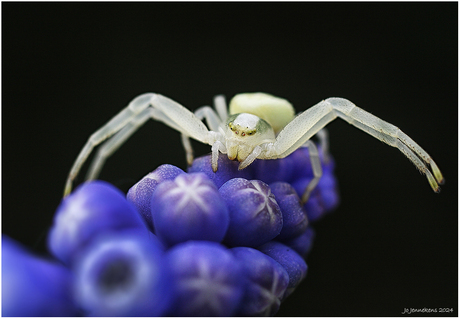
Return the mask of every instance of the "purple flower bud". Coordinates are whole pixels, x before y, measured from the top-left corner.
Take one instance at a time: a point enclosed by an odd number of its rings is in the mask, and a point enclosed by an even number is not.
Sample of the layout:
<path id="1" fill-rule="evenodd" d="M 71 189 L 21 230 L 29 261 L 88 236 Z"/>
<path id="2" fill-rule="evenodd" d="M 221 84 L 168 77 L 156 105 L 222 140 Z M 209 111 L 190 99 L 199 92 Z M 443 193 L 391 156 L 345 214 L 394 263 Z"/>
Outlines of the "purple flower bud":
<path id="1" fill-rule="evenodd" d="M 293 168 L 296 173 L 294 179 L 290 181 L 305 177 L 312 178 L 313 176 L 313 172 L 311 164 L 311 160 L 309 155 L 309 151 L 307 147 L 301 147 L 290 155 L 292 159 L 293 164 Z M 322 152 L 318 149 L 320 156 L 320 160 L 323 167 L 324 164 L 322 158 Z"/>
<path id="2" fill-rule="evenodd" d="M 283 299 L 290 295 L 302 280 L 306 277 L 307 269 L 307 265 L 302 257 L 295 251 L 287 246 L 275 241 L 270 242 L 265 244 L 258 248 L 262 252 L 271 257 L 276 261 L 283 266 L 286 270 L 289 276 L 289 284 Z"/>
<path id="3" fill-rule="evenodd" d="M 230 219 L 230 224 L 226 235 L 224 241 L 228 246 L 246 246 L 255 247 L 267 242 L 277 236 L 280 232 L 283 226 L 283 218 L 279 207 L 268 185 L 260 181 L 256 180 L 249 181 L 242 178 L 229 179 L 219 190 L 229 209 Z"/>
<path id="4" fill-rule="evenodd" d="M 260 180 L 268 184 L 280 181 L 290 182 L 293 179 L 297 172 L 294 171 L 294 155 L 292 154 L 283 159 L 265 160 L 257 160 L 253 163 L 255 174 L 254 179 Z"/>
<path id="5" fill-rule="evenodd" d="M 60 264 L 34 256 L 18 243 L 11 239 L 6 235 L 2 235 L 2 316 L 8 317 L 12 316 L 27 317 L 32 316 L 36 317 L 61 316 L 78 316 L 77 307 L 74 305 L 71 294 L 71 284 L 72 276 L 69 270 L 65 268 Z"/>
<path id="6" fill-rule="evenodd" d="M 321 161 L 323 164 L 323 170 L 324 170 L 331 173 L 332 172 L 334 171 L 335 167 L 335 162 L 332 156 L 330 154 L 327 161 L 325 161 L 322 155 L 323 155 L 321 150 L 319 148 Z"/>
<path id="7" fill-rule="evenodd" d="M 312 178 L 313 174 L 308 148 L 304 147 L 301 147 L 285 158 L 273 160 L 258 160 L 253 164 L 255 167 L 255 179 L 261 180 L 269 184 L 272 183 L 282 181 L 289 183 L 299 178 L 305 177 Z M 318 149 L 321 163 L 324 169 L 325 164 L 323 160 L 323 155 L 319 146 Z"/>
<path id="8" fill-rule="evenodd" d="M 202 173 L 181 174 L 172 181 L 166 181 L 160 184 L 153 194 L 151 203 L 153 219 L 156 233 L 163 242 L 168 245 L 172 245 L 190 240 L 206 240 L 220 242 L 223 238 L 227 230 L 229 223 L 229 216 L 228 209 L 220 195 L 218 190 L 214 184 Z"/>
<path id="9" fill-rule="evenodd" d="M 136 206 L 136 207 L 151 231 L 154 230 L 151 212 L 151 197 L 158 184 L 167 180 L 172 180 L 179 175 L 186 173 L 178 167 L 169 164 L 165 164 L 160 166 L 152 172 L 145 176 L 140 181 L 130 188 L 127 194 L 127 199 Z"/>
<path id="10" fill-rule="evenodd" d="M 318 185 L 312 192 L 308 200 L 303 207 L 306 211 L 307 217 L 310 222 L 313 222 L 323 217 L 326 212 L 325 207 L 321 198 L 321 194 Z M 300 178 L 291 184 L 296 191 L 299 195 L 300 198 L 310 182 L 312 178 Z"/>
<path id="11" fill-rule="evenodd" d="M 81 248 L 98 235 L 104 232 L 133 228 L 143 230 L 147 227 L 133 205 L 127 201 L 123 193 L 110 184 L 102 181 L 93 181 L 80 186 L 71 194 L 63 200 L 58 208 L 54 218 L 54 224 L 50 231 L 48 239 L 48 247 L 53 254 L 62 261 L 67 264 L 71 263 L 72 256 Z"/>
<path id="12" fill-rule="evenodd" d="M 283 182 L 270 183 L 270 187 L 282 212 L 283 220 L 283 227 L 277 239 L 278 240 L 284 240 L 298 236 L 304 232 L 308 225 L 307 215 L 300 202 L 299 197 L 294 189 L 290 184 Z"/>
<path id="13" fill-rule="evenodd" d="M 319 190 L 322 201 L 326 212 L 329 212 L 335 209 L 339 205 L 340 199 L 339 193 L 338 191 L 337 182 L 336 178 L 331 170 L 328 170 L 334 165 L 332 159 L 328 165 L 327 169 L 324 170 L 324 174 L 320 180 L 317 186 Z"/>
<path id="14" fill-rule="evenodd" d="M 99 237 L 94 241 L 83 251 L 79 255 L 74 270 L 76 277 L 74 290 L 76 300 L 88 316 L 162 316 L 170 305 L 171 299 L 170 279 L 168 269 L 165 263 L 162 249 L 154 234 L 146 230 L 131 230 L 107 234 Z"/>
<path id="15" fill-rule="evenodd" d="M 220 244 L 211 242 L 190 241 L 173 247 L 165 254 L 173 277 L 172 283 L 174 291 L 174 299 L 169 316 L 232 316 L 240 303 L 243 292 L 243 283 L 240 264 L 230 251 Z"/>
<path id="16" fill-rule="evenodd" d="M 247 247 L 237 247 L 231 249 L 234 255 L 239 262 L 243 269 L 243 278 L 245 285 L 245 290 L 240 308 L 238 310 L 237 315 L 242 316 L 273 316 L 279 309 L 281 302 L 289 283 L 289 276 L 286 270 L 280 264 L 270 257 L 255 249 Z"/>
<path id="17" fill-rule="evenodd" d="M 311 165 L 311 161 L 308 147 L 301 147 L 290 155 L 294 164 L 294 169 L 297 173 L 294 180 L 300 178 L 306 177 L 310 178 L 313 177 L 313 173 Z M 324 154 L 322 150 L 320 145 L 317 145 L 320 160 L 323 172 L 328 172 L 330 173 L 334 171 L 335 165 L 333 159 L 331 155 L 329 155 L 327 161 L 324 158 Z"/>
<path id="18" fill-rule="evenodd" d="M 304 233 L 297 237 L 286 240 L 282 240 L 281 242 L 295 250 L 298 254 L 305 258 L 309 252 L 310 252 L 315 235 L 315 230 L 311 227 L 307 227 L 307 228 Z"/>
<path id="19" fill-rule="evenodd" d="M 304 207 L 307 213 L 309 221 L 314 221 L 319 219 L 327 212 L 331 211 L 337 207 L 339 203 L 339 197 L 336 178 L 333 173 L 334 171 L 335 163 L 331 156 L 326 163 L 324 160 L 322 151 L 318 147 L 323 173 L 318 184 L 312 193 L 309 200 Z M 295 163 L 296 171 L 299 172 L 296 179 L 290 182 L 298 194 L 300 198 L 313 177 L 308 151 L 308 148 L 302 148 L 292 154 L 296 156 Z M 316 196 L 316 200 L 312 198 Z"/>
<path id="20" fill-rule="evenodd" d="M 229 160 L 226 154 L 219 153 L 218 162 L 218 170 L 214 173 L 212 169 L 211 160 L 211 155 L 204 156 L 196 159 L 193 163 L 188 169 L 189 173 L 197 172 L 201 172 L 205 174 L 213 181 L 215 185 L 219 188 L 227 181 L 233 178 L 238 178 L 253 179 L 253 170 L 252 165 L 242 170 L 238 170 L 239 162 Z"/>

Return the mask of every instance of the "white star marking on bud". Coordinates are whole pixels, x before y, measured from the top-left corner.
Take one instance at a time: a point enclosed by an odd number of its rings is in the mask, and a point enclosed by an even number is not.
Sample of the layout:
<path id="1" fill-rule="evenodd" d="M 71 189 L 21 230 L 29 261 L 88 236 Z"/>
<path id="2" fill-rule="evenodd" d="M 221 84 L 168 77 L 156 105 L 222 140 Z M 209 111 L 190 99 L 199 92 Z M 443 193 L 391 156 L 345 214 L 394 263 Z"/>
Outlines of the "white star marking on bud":
<path id="1" fill-rule="evenodd" d="M 172 196 L 180 194 L 180 200 L 176 204 L 176 211 L 180 211 L 182 210 L 192 203 L 196 204 L 199 207 L 206 213 L 210 213 L 209 209 L 209 205 L 206 203 L 204 194 L 214 190 L 211 186 L 206 183 L 203 183 L 203 176 L 195 176 L 191 182 L 182 176 L 178 176 L 174 181 L 177 186 L 172 188 L 165 193 L 164 196 Z"/>
<path id="2" fill-rule="evenodd" d="M 84 207 L 84 204 L 77 201 L 71 205 L 67 205 L 65 211 L 61 211 L 56 220 L 57 230 L 59 230 L 59 234 L 58 237 L 61 238 L 66 237 L 73 241 L 75 240 L 80 230 L 80 227 L 83 221 L 88 217 L 89 213 L 88 209 Z"/>
<path id="3" fill-rule="evenodd" d="M 275 215 L 272 206 L 273 204 L 277 205 L 277 203 L 274 197 L 269 195 L 273 194 L 271 192 L 271 190 L 268 186 L 266 189 L 262 188 L 260 184 L 256 181 L 251 181 L 251 183 L 255 188 L 256 189 L 250 188 L 246 188 L 240 191 L 240 192 L 244 192 L 251 193 L 263 196 L 264 200 L 264 201 L 260 203 L 256 210 L 258 212 L 254 215 L 258 215 L 265 211 L 265 207 L 268 212 L 268 216 L 271 224 L 276 221 L 275 220 Z"/>
<path id="4" fill-rule="evenodd" d="M 261 294 L 266 301 L 267 301 L 267 305 L 265 310 L 263 316 L 269 316 L 271 313 L 273 307 L 279 307 L 281 303 L 279 296 L 277 296 L 276 292 L 279 280 L 279 275 L 274 269 L 273 274 L 273 278 L 272 285 L 270 289 L 270 290 L 266 288 L 261 285 L 259 285 Z"/>
<path id="5" fill-rule="evenodd" d="M 225 283 L 226 277 L 222 271 L 218 270 L 212 272 L 207 261 L 201 261 L 198 265 L 198 274 L 194 277 L 181 280 L 180 285 L 187 290 L 194 290 L 190 293 L 191 299 L 186 305 L 192 313 L 197 310 L 208 309 L 214 314 L 217 315 L 221 313 L 221 309 L 226 306 L 224 304 L 227 296 L 232 294 L 233 290 L 231 286 Z"/>

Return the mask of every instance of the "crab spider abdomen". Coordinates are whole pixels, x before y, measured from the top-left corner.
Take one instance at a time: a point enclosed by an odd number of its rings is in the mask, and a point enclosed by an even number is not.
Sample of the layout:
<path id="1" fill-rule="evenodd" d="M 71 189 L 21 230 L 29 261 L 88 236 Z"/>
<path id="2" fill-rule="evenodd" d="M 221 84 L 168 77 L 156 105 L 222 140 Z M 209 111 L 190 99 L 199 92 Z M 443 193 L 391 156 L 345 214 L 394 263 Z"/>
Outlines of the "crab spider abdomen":
<path id="1" fill-rule="evenodd" d="M 285 99 L 279 98 L 269 94 L 263 93 L 245 93 L 243 94 L 239 94 L 232 98 L 229 104 L 229 114 L 246 113 L 253 114 L 270 124 L 276 135 L 280 131 L 290 122 L 291 122 L 295 115 L 295 111 L 291 103 Z"/>

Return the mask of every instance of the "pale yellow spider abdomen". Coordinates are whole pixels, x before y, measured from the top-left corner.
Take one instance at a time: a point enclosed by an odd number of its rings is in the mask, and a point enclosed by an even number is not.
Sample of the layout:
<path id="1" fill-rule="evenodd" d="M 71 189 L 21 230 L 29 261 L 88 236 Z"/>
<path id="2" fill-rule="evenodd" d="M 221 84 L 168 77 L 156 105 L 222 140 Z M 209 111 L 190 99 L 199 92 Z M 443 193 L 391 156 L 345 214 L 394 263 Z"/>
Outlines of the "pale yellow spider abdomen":
<path id="1" fill-rule="evenodd" d="M 232 98 L 229 104 L 229 111 L 230 115 L 240 113 L 248 113 L 253 114 L 264 120 L 270 124 L 277 135 L 289 122 L 291 122 L 295 115 L 295 111 L 291 103 L 284 99 L 276 97 L 272 95 L 264 93 L 245 93 L 243 94 L 239 94 Z"/>

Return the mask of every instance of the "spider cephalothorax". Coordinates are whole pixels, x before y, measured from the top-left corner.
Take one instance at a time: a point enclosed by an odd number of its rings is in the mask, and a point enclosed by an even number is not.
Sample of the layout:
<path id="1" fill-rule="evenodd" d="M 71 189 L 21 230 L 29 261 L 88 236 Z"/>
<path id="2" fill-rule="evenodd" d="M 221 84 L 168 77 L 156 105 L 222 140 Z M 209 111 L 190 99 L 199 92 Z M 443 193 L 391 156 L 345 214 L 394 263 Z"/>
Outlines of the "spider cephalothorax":
<path id="1" fill-rule="evenodd" d="M 273 129 L 269 123 L 255 115 L 247 113 L 239 113 L 237 114 L 230 115 L 227 121 L 228 125 L 224 125 L 225 145 L 226 151 L 228 158 L 232 160 L 236 159 L 241 162 L 245 160 L 253 151 L 255 147 L 264 143 L 275 142 L 275 134 Z"/>

